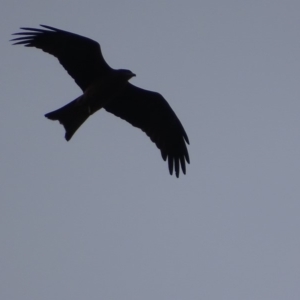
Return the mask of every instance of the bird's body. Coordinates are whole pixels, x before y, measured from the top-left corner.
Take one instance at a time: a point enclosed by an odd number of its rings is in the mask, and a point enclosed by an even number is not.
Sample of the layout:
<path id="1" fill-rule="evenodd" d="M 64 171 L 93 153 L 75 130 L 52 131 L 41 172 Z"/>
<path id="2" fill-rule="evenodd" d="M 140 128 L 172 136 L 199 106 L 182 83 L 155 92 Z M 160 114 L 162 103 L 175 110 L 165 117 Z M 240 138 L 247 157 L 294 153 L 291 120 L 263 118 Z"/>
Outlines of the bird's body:
<path id="1" fill-rule="evenodd" d="M 185 161 L 189 162 L 189 157 L 185 142 L 189 143 L 188 138 L 179 120 L 165 99 L 158 93 L 149 91 L 136 87 L 128 82 L 135 74 L 126 69 L 115 70 L 110 67 L 103 58 L 99 44 L 91 39 L 45 25 L 40 25 L 48 29 L 20 28 L 28 31 L 15 34 L 22 36 L 15 39 L 15 44 L 22 44 L 26 46 L 39 48 L 57 57 L 60 62 L 82 90 L 83 94 L 68 104 L 59 109 L 44 115 L 50 119 L 59 121 L 64 127 L 66 131 L 65 137 L 68 142 L 76 131 L 90 115 L 103 108 L 144 131 L 161 151 L 163 159 L 168 159 L 170 175 L 174 168 L 177 178 L 179 175 L 180 167 L 185 174 Z"/>
<path id="2" fill-rule="evenodd" d="M 125 70 L 113 70 L 104 77 L 104 76 L 95 79 L 87 89 L 83 92 L 83 97 L 91 106 L 95 107 L 95 109 L 99 106 L 98 110 L 104 106 L 108 102 L 113 99 L 117 96 L 122 93 L 122 91 L 128 82 L 129 79 L 135 75 L 129 71 Z"/>
<path id="3" fill-rule="evenodd" d="M 64 127 L 66 131 L 65 136 L 66 140 L 69 141 L 80 126 L 86 121 L 89 116 L 93 114 L 122 93 L 124 88 L 127 84 L 129 79 L 135 75 L 131 71 L 125 70 L 110 70 L 106 76 L 100 76 L 93 81 L 86 89 L 82 95 L 63 107 L 45 115 L 48 118 L 52 120 L 58 120 Z"/>

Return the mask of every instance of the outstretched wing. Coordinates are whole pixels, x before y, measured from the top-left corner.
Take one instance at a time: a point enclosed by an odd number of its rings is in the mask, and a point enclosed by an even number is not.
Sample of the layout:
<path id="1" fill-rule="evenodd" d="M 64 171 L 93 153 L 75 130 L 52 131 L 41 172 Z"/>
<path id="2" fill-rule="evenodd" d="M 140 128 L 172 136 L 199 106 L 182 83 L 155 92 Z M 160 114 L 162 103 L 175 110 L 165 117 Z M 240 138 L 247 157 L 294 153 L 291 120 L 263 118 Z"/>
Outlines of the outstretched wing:
<path id="1" fill-rule="evenodd" d="M 158 93 L 142 89 L 128 83 L 125 88 L 122 94 L 104 106 L 107 111 L 125 120 L 144 131 L 157 146 L 161 151 L 161 155 L 164 160 L 168 159 L 168 165 L 171 176 L 174 168 L 177 177 L 179 177 L 180 169 L 180 165 L 183 172 L 185 175 L 186 169 L 185 162 L 190 162 L 186 143 L 189 144 L 188 137 L 182 125 L 174 112 L 166 100 Z"/>
<path id="2" fill-rule="evenodd" d="M 94 79 L 110 70 L 109 66 L 105 61 L 102 55 L 100 45 L 96 42 L 88 38 L 75 34 L 45 25 L 40 25 L 47 29 L 25 28 L 20 28 L 27 31 L 16 33 L 14 35 L 22 36 L 11 40 L 15 41 L 14 45 L 23 44 L 28 47 L 35 47 L 55 56 L 82 90 L 84 91 Z"/>

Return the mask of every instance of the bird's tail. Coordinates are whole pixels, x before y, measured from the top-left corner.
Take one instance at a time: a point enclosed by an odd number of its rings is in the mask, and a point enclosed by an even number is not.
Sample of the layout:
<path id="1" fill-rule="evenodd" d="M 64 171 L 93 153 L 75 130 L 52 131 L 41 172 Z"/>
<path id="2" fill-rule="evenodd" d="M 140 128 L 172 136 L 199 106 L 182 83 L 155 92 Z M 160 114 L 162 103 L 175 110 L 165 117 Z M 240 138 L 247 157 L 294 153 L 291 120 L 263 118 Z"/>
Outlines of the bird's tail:
<path id="1" fill-rule="evenodd" d="M 69 141 L 77 130 L 86 120 L 90 115 L 90 111 L 88 106 L 84 104 L 80 97 L 57 110 L 48 113 L 44 116 L 51 120 L 58 120 L 64 127 L 66 131 L 65 136 L 65 140 Z"/>

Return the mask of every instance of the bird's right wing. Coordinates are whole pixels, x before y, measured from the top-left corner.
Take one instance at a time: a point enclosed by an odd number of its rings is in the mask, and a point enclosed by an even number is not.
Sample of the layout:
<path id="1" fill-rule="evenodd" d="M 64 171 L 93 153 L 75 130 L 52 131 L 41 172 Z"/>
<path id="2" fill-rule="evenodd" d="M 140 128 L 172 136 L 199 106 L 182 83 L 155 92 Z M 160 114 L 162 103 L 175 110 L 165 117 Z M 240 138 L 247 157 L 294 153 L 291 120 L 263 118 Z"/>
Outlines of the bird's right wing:
<path id="1" fill-rule="evenodd" d="M 186 169 L 185 162 L 190 162 L 186 143 L 189 144 L 188 137 L 182 125 L 174 112 L 166 100 L 158 93 L 142 89 L 128 83 L 122 94 L 104 106 L 107 111 L 125 120 L 144 131 L 157 146 L 161 151 L 161 155 L 164 160 L 168 159 L 168 165 L 171 176 L 174 168 L 177 177 L 179 176 L 180 166 L 185 175 Z"/>
<path id="2" fill-rule="evenodd" d="M 95 78 L 110 70 L 109 66 L 105 61 L 102 55 L 100 46 L 97 42 L 82 36 L 45 25 L 40 25 L 47 29 L 25 28 L 20 28 L 27 31 L 16 33 L 14 35 L 22 36 L 11 40 L 15 42 L 14 45 L 19 44 L 23 44 L 28 47 L 35 47 L 55 56 L 83 91 L 88 87 Z"/>

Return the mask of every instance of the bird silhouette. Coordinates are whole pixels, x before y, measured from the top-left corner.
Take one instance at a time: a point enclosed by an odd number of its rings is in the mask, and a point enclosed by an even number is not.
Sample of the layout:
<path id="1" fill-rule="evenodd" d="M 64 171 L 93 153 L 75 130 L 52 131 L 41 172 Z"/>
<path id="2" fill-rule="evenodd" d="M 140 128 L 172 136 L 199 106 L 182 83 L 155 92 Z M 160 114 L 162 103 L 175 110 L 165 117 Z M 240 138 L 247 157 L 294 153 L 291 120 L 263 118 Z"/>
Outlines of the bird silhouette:
<path id="1" fill-rule="evenodd" d="M 158 93 L 137 87 L 127 81 L 136 75 L 129 70 L 121 69 L 116 70 L 110 67 L 103 58 L 99 43 L 86 37 L 45 25 L 40 25 L 43 29 L 22 27 L 22 32 L 12 34 L 20 37 L 12 39 L 15 45 L 22 44 L 27 47 L 35 47 L 55 56 L 84 93 L 71 102 L 57 110 L 48 113 L 44 116 L 51 120 L 58 120 L 65 128 L 65 138 L 68 142 L 77 130 L 85 121 L 91 115 L 102 108 L 126 121 L 145 132 L 160 150 L 163 160 L 167 160 L 170 174 L 175 170 L 176 177 L 179 177 L 180 167 L 185 175 L 186 171 L 186 162 L 190 163 L 189 155 L 186 144 L 189 144 L 189 139 L 180 121 L 164 97 Z"/>

